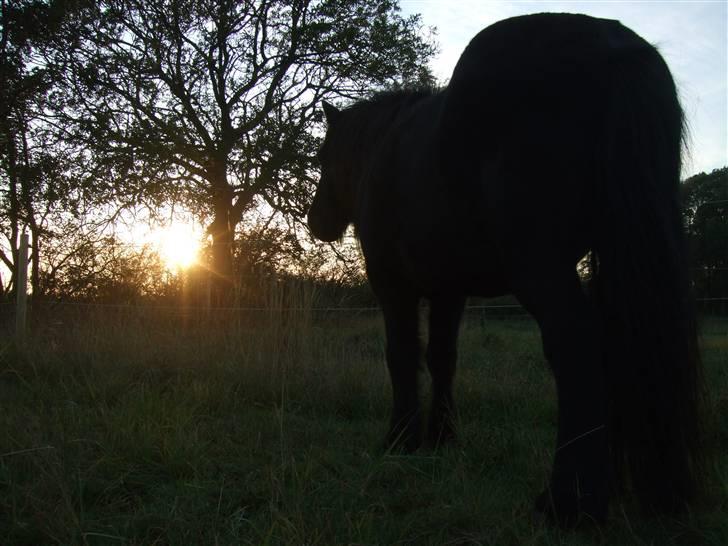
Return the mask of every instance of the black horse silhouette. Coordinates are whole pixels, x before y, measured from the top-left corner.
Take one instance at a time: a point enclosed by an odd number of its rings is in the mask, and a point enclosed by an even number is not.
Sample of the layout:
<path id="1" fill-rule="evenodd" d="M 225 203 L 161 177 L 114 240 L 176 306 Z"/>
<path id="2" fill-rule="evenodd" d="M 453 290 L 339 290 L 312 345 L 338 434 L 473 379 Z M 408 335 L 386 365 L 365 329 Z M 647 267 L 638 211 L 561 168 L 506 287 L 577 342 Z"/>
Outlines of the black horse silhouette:
<path id="1" fill-rule="evenodd" d="M 698 454 L 699 367 L 678 195 L 684 120 L 670 71 L 656 49 L 619 22 L 569 14 L 538 14 L 502 20 L 480 32 L 465 49 L 446 89 L 380 93 L 342 110 L 323 103 L 329 127 L 320 153 L 321 177 L 307 220 L 314 236 L 326 241 L 337 240 L 353 222 L 365 258 L 368 277 L 383 310 L 387 340 L 386 358 L 393 388 L 393 411 L 387 444 L 411 450 L 420 446 L 418 301 L 429 298 L 429 340 L 425 359 L 432 378 L 432 404 L 426 438 L 435 445 L 454 436 L 452 381 L 455 373 L 457 334 L 466 296 L 513 294 L 537 320 L 558 391 L 558 434 L 550 484 L 535 502 L 538 510 L 568 526 L 584 515 L 603 522 L 614 488 L 628 481 L 646 506 L 668 513 L 683 508 L 695 492 Z M 574 265 L 591 250 L 595 289 L 584 292 Z"/>

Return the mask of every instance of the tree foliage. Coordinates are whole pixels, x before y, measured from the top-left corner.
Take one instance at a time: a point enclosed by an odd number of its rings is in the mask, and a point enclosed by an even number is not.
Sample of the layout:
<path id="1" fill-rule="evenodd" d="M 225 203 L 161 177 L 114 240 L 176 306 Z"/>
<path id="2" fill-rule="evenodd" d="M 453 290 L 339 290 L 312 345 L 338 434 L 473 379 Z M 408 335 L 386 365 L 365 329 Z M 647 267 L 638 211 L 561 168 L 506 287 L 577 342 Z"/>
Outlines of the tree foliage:
<path id="1" fill-rule="evenodd" d="M 51 71 L 41 58 L 41 51 L 48 47 L 59 30 L 63 16 L 69 11 L 71 4 L 63 1 L 17 0 L 3 0 L 0 15 L 0 126 L 0 229 L 3 239 L 0 243 L 0 261 L 11 274 L 10 279 L 0 283 L 3 292 L 13 289 L 15 282 L 15 266 L 17 262 L 19 234 L 27 229 L 31 237 L 31 282 L 34 294 L 42 293 L 41 272 L 41 254 L 44 244 L 52 239 L 58 229 L 67 229 L 70 217 L 80 218 L 79 209 L 82 204 L 67 143 L 59 140 L 45 120 L 46 113 L 54 107 L 50 99 L 55 82 Z"/>
<path id="2" fill-rule="evenodd" d="M 701 173 L 687 179 L 682 186 L 684 212 L 686 220 L 692 263 L 694 267 L 694 279 L 696 291 L 700 297 L 728 297 L 728 166 L 706 173 Z"/>

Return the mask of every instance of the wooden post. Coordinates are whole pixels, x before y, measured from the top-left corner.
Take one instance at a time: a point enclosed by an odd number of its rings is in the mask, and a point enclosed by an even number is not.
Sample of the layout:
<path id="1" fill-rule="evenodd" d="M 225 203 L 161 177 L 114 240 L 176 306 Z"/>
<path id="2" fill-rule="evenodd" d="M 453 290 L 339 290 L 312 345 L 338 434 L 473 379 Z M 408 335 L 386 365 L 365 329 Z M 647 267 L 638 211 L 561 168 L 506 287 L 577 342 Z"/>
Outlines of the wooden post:
<path id="1" fill-rule="evenodd" d="M 19 343 L 24 340 L 26 331 L 27 309 L 27 281 L 28 259 L 28 234 L 24 231 L 20 237 L 20 247 L 19 245 L 16 267 L 16 336 Z"/>

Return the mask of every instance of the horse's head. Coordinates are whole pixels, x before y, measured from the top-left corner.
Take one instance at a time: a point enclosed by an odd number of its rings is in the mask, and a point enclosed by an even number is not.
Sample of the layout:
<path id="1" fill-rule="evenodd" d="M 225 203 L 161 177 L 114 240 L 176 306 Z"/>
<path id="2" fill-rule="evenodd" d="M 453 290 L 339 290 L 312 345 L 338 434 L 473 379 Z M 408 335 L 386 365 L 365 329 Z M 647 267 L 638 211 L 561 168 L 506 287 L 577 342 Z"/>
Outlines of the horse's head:
<path id="1" fill-rule="evenodd" d="M 354 181 L 353 151 L 346 133 L 345 113 L 324 101 L 323 108 L 328 125 L 326 135 L 318 156 L 321 166 L 321 175 L 313 201 L 308 213 L 308 225 L 315 238 L 329 242 L 339 239 L 353 219 Z"/>

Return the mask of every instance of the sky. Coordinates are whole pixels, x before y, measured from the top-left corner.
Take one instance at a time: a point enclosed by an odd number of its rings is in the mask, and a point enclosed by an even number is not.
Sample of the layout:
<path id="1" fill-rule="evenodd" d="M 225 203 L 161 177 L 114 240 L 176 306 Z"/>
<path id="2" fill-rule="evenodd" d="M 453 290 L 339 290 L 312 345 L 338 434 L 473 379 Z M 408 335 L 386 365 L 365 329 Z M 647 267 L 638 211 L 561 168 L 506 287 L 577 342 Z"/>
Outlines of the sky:
<path id="1" fill-rule="evenodd" d="M 447 81 L 461 53 L 472 37 L 485 27 L 499 20 L 518 15 L 543 12 L 561 12 L 580 13 L 620 21 L 659 49 L 672 71 L 686 116 L 689 130 L 689 153 L 683 169 L 684 177 L 728 165 L 728 0 L 632 0 L 592 1 L 447 0 L 399 0 L 403 15 L 419 13 L 425 26 L 436 27 L 440 52 L 432 63 L 434 74 L 443 82 Z"/>

